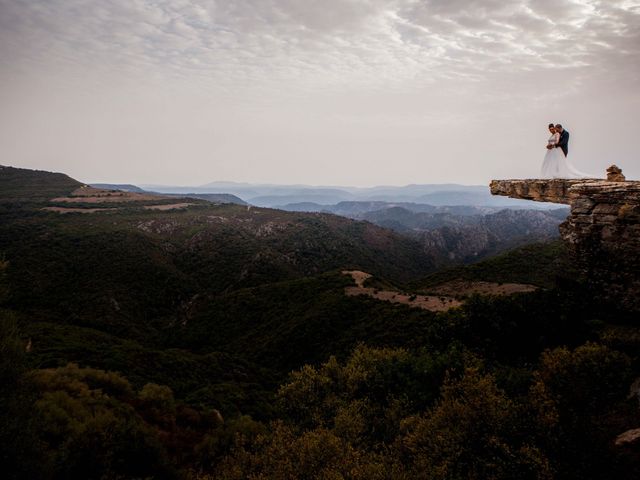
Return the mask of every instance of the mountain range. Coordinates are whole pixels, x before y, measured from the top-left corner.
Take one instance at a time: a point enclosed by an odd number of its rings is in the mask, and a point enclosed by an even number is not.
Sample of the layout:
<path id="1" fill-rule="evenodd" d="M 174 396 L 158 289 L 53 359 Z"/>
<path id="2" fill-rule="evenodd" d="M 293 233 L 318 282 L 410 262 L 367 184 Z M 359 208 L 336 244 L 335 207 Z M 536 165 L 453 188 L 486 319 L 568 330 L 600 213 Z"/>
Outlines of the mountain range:
<path id="1" fill-rule="evenodd" d="M 439 266 L 455 262 L 474 261 L 519 245 L 556 238 L 558 234 L 557 227 L 567 213 L 566 206 L 552 211 L 544 203 L 542 208 L 536 203 L 491 196 L 485 186 L 441 185 L 410 185 L 403 187 L 382 186 L 369 188 L 356 188 L 314 187 L 299 185 L 257 185 L 226 182 L 215 182 L 197 188 L 189 187 L 144 186 L 148 189 L 167 195 L 195 198 L 222 203 L 246 204 L 238 195 L 248 198 L 248 203 L 292 212 L 330 213 L 358 220 L 364 220 L 395 231 L 418 241 Z M 228 191 L 232 193 L 201 193 L 206 191 Z M 336 204 L 321 203 L 345 198 Z M 128 184 L 124 188 L 134 192 Z"/>
<path id="2" fill-rule="evenodd" d="M 448 206 L 465 205 L 543 209 L 554 208 L 544 204 L 534 204 L 526 201 L 492 196 L 487 186 L 448 184 L 433 184 L 398 186 L 350 187 L 254 184 L 227 182 L 214 182 L 196 187 L 171 186 L 163 185 L 141 185 L 145 190 L 166 193 L 186 194 L 191 193 L 226 193 L 235 195 L 252 205 L 264 207 L 278 207 L 286 209 L 286 205 L 305 203 L 318 205 L 318 207 L 310 205 L 313 209 L 321 209 L 325 206 L 347 201 L 374 202 L 404 202 L 428 204 L 436 206 Z"/>

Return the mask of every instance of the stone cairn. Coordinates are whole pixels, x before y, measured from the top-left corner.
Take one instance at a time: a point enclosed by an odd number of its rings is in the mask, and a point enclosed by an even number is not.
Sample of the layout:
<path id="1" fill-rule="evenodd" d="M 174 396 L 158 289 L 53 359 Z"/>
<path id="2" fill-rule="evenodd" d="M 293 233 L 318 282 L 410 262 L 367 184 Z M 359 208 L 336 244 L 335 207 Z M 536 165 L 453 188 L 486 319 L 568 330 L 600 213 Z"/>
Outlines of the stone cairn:
<path id="1" fill-rule="evenodd" d="M 626 181 L 626 177 L 622 174 L 622 170 L 618 167 L 616 165 L 612 165 L 606 170 L 607 172 L 607 181 L 614 182 L 622 182 Z"/>

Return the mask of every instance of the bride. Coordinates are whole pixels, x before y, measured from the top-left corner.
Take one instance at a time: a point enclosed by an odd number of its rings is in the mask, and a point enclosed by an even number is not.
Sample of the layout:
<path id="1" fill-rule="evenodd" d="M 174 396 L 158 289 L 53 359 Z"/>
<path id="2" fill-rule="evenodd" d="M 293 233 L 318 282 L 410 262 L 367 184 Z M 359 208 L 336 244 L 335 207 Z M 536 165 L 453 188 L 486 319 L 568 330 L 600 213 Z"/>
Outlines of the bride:
<path id="1" fill-rule="evenodd" d="M 573 179 L 578 178 L 593 178 L 593 176 L 579 171 L 572 165 L 565 155 L 562 149 L 557 147 L 560 140 L 560 133 L 553 124 L 549 124 L 548 128 L 551 134 L 548 140 L 547 148 L 547 152 L 544 158 L 541 174 L 543 178 Z"/>

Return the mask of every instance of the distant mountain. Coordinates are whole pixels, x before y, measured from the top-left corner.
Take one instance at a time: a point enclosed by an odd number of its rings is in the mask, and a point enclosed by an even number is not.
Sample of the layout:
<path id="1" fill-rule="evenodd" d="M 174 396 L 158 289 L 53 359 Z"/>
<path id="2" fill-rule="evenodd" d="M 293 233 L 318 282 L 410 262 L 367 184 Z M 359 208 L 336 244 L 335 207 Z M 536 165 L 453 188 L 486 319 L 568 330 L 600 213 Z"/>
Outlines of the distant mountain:
<path id="1" fill-rule="evenodd" d="M 249 205 L 245 201 L 235 195 L 222 193 L 186 193 L 184 194 L 162 194 L 165 195 L 174 196 L 180 198 L 192 198 L 204 200 L 208 201 L 212 203 L 220 204 L 224 204 Z"/>
<path id="2" fill-rule="evenodd" d="M 436 213 L 449 213 L 457 215 L 480 215 L 494 213 L 505 208 L 516 208 L 520 209 L 522 207 L 491 207 L 467 205 L 439 206 L 408 202 L 363 201 L 346 201 L 331 205 L 321 204 L 313 202 L 304 202 L 281 205 L 276 206 L 275 208 L 290 211 L 323 212 L 327 212 L 356 219 L 363 219 L 367 213 L 398 207 L 408 210 L 415 213 L 423 212 Z"/>
<path id="3" fill-rule="evenodd" d="M 492 196 L 487 186 L 475 185 L 433 184 L 398 186 L 352 187 L 252 184 L 225 182 L 213 182 L 197 187 L 165 186 L 154 185 L 142 186 L 148 190 L 165 193 L 227 193 L 235 195 L 245 200 L 252 205 L 275 208 L 292 204 L 294 211 L 301 204 L 333 205 L 346 201 L 412 203 L 442 206 L 458 206 L 462 205 L 529 208 L 542 209 L 554 208 L 547 205 L 501 197 Z M 305 208 L 314 207 L 309 205 Z"/>
<path id="4" fill-rule="evenodd" d="M 146 191 L 141 188 L 137 186 L 130 184 L 118 184 L 96 183 L 91 183 L 90 186 L 97 188 L 111 190 L 118 190 L 130 192 L 140 193 L 144 193 Z"/>
<path id="5" fill-rule="evenodd" d="M 180 194 L 191 193 L 227 193 L 235 195 L 248 201 L 255 206 L 273 207 L 277 204 L 293 203 L 299 201 L 314 201 L 312 200 L 299 200 L 300 197 L 306 199 L 323 197 L 328 199 L 327 203 L 336 203 L 341 200 L 352 199 L 353 195 L 346 190 L 332 187 L 316 187 L 300 185 L 260 185 L 240 184 L 229 182 L 214 182 L 206 185 L 195 187 L 152 185 L 142 185 L 147 190 L 165 193 L 176 193 Z"/>
<path id="6" fill-rule="evenodd" d="M 466 216 L 475 215 L 482 215 L 497 212 L 505 207 L 489 207 L 468 205 L 448 206 L 436 206 L 427 204 L 400 202 L 341 202 L 334 206 L 328 206 L 325 211 L 358 219 L 368 219 L 367 214 L 373 212 L 400 208 L 415 213 L 449 214 Z"/>
<path id="7" fill-rule="evenodd" d="M 432 212 L 436 210 L 436 207 L 430 205 L 418 204 L 403 202 L 364 201 L 355 202 L 341 202 L 333 206 L 328 207 L 327 211 L 352 218 L 364 218 L 364 215 L 370 212 L 396 208 L 401 208 L 413 212 L 424 212 L 422 211 Z"/>
<path id="8" fill-rule="evenodd" d="M 312 203 L 324 205 L 340 204 L 347 202 L 369 202 L 428 205 L 437 206 L 455 206 L 502 207 L 548 209 L 547 205 L 501 197 L 492 196 L 488 188 L 483 186 L 437 185 L 414 185 L 405 187 L 376 187 L 364 189 L 339 190 L 330 188 L 324 189 L 313 188 L 303 189 L 297 188 L 295 192 L 282 191 L 278 193 L 253 197 L 244 195 L 248 202 L 258 206 L 275 207 L 289 204 Z"/>
<path id="9" fill-rule="evenodd" d="M 523 201 L 514 201 L 510 198 L 507 202 L 501 201 L 501 197 L 492 196 L 488 188 L 479 190 L 474 189 L 470 189 L 450 191 L 439 191 L 423 195 L 417 198 L 416 201 L 438 206 L 453 206 L 468 205 L 485 206 L 508 207 L 517 206 L 523 208 L 536 208 L 540 209 L 540 207 L 534 206 L 529 202 Z"/>
<path id="10" fill-rule="evenodd" d="M 283 204 L 309 203 L 328 204 L 336 203 L 345 200 L 351 199 L 353 196 L 347 192 L 343 192 L 332 190 L 326 192 L 310 190 L 309 191 L 280 195 L 267 195 L 248 198 L 248 202 L 253 205 L 262 207 L 273 208 Z"/>
<path id="11" fill-rule="evenodd" d="M 291 203 L 284 205 L 279 205 L 274 208 L 282 210 L 296 212 L 315 212 L 330 211 L 331 205 L 324 205 L 313 202 L 301 202 L 297 203 Z"/>

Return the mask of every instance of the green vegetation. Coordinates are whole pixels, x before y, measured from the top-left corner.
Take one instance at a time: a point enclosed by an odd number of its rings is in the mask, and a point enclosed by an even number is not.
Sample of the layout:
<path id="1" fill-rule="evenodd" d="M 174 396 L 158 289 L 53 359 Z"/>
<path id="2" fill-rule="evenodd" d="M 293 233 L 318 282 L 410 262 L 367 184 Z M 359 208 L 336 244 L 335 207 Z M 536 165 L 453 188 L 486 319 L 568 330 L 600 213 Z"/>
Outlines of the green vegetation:
<path id="1" fill-rule="evenodd" d="M 81 186 L 83 184 L 64 174 L 33 170 L 22 169 L 5 166 L 0 165 L 0 203 L 15 201 L 28 201 L 32 202 L 45 200 L 56 197 L 65 196 Z"/>
<path id="2" fill-rule="evenodd" d="M 283 374 L 307 362 L 320 362 L 332 354 L 346 354 L 365 337 L 370 345 L 417 345 L 433 327 L 435 314 L 423 310 L 401 307 L 367 298 L 347 297 L 342 290 L 353 281 L 348 277 L 335 272 L 322 275 L 235 291 L 203 302 L 186 327 L 174 332 L 173 345 L 183 345 L 194 351 L 212 351 L 241 352 L 250 360 L 262 365 L 269 365 Z"/>
<path id="3" fill-rule="evenodd" d="M 572 280 L 565 252 L 559 244 L 532 245 L 471 266 L 447 270 L 417 281 L 432 265 L 415 244 L 376 227 L 327 215 L 290 213 L 237 206 L 204 205 L 177 212 L 150 212 L 134 207 L 110 214 L 58 215 L 39 211 L 41 204 L 29 200 L 0 207 L 0 471 L 9 479 L 290 479 L 294 478 L 377 479 L 631 479 L 640 476 L 640 453 L 637 446 L 615 447 L 616 435 L 640 425 L 638 398 L 628 398 L 629 386 L 640 373 L 638 324 L 612 305 L 598 304 L 580 282 Z M 414 292 L 451 279 L 530 283 L 544 287 L 534 292 L 505 296 L 470 296 L 462 307 L 439 314 L 343 293 L 351 278 L 340 273 L 341 269 L 360 269 L 376 274 L 370 284 Z"/>

